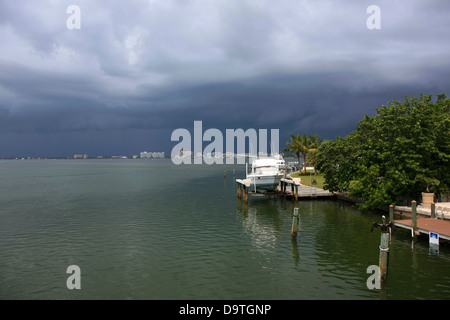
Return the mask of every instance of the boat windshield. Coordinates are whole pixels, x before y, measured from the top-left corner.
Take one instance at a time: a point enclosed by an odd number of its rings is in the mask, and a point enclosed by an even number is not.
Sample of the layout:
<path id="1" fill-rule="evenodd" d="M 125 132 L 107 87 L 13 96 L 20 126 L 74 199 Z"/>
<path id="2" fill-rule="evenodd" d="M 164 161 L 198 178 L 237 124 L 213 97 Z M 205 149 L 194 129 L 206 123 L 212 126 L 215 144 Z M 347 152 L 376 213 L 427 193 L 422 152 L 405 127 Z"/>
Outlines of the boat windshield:
<path id="1" fill-rule="evenodd" d="M 272 166 L 263 166 L 255 168 L 255 173 L 258 174 L 264 174 L 278 172 L 278 169 Z"/>

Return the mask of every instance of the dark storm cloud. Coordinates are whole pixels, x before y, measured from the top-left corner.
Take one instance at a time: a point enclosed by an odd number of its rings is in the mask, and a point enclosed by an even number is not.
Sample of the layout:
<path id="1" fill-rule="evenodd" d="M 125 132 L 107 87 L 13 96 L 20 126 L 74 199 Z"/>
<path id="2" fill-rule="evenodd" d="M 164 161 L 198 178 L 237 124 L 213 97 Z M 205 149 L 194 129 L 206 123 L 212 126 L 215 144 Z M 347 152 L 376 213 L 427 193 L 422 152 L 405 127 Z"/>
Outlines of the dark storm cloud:
<path id="1" fill-rule="evenodd" d="M 170 132 L 177 128 L 192 128 L 194 120 L 202 120 L 205 128 L 281 128 L 281 141 L 291 133 L 317 133 L 326 138 L 348 134 L 363 115 L 392 100 L 411 95 L 449 93 L 449 1 L 324 1 L 228 1 L 223 0 L 157 1 L 81 1 L 77 3 L 81 9 L 81 30 L 66 29 L 67 9 L 71 1 L 25 1 L 0 1 L 0 130 L 1 156 L 9 156 L 31 147 L 48 155 L 55 155 L 123 149 L 130 152 L 158 147 L 167 152 L 171 149 Z M 370 30 L 366 28 L 367 6 L 377 4 L 381 9 L 381 30 Z"/>

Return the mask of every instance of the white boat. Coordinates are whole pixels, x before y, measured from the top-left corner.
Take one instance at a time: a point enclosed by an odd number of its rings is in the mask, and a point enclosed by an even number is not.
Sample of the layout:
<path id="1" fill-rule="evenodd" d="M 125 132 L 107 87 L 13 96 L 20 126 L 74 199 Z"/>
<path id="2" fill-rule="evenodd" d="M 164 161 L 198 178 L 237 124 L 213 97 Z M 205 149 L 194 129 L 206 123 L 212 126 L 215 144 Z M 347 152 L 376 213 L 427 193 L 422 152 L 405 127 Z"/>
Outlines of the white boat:
<path id="1" fill-rule="evenodd" d="M 286 163 L 281 155 L 278 154 L 273 156 L 259 157 L 253 159 L 251 171 L 250 174 L 247 170 L 246 179 L 252 181 L 249 190 L 257 192 L 273 191 L 279 184 L 281 179 L 285 174 Z"/>

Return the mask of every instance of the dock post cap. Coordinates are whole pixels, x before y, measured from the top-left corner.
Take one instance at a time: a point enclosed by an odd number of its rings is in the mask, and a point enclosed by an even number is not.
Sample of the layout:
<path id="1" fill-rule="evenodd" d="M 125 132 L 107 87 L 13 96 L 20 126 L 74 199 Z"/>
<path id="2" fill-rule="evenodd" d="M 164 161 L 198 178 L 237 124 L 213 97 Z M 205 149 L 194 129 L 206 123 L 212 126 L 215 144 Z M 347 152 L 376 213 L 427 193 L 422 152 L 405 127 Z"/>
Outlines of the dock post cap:
<path id="1" fill-rule="evenodd" d="M 246 186 L 246 187 L 250 187 L 252 180 L 250 179 L 244 179 L 242 180 L 243 182 Z"/>
<path id="2" fill-rule="evenodd" d="M 236 179 L 236 182 L 244 185 L 247 187 L 249 187 L 251 184 L 252 180 L 250 179 Z"/>

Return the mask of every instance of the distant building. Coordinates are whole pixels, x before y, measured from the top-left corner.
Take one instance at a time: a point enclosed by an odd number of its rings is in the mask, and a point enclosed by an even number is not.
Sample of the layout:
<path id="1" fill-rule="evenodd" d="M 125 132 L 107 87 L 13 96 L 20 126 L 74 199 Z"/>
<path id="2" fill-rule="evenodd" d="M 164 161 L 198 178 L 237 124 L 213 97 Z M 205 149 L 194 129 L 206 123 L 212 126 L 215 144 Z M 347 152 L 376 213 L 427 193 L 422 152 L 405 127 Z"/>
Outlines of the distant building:
<path id="1" fill-rule="evenodd" d="M 165 157 L 165 153 L 163 152 L 149 152 L 145 151 L 140 153 L 140 158 L 144 159 L 145 158 L 163 158 Z"/>
<path id="2" fill-rule="evenodd" d="M 77 159 L 87 159 L 88 157 L 88 155 L 86 154 L 74 154 L 74 157 L 72 158 Z"/>

